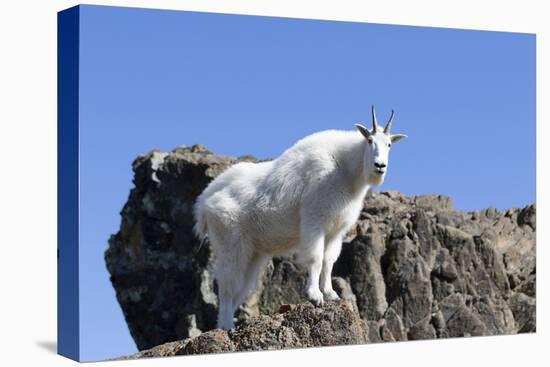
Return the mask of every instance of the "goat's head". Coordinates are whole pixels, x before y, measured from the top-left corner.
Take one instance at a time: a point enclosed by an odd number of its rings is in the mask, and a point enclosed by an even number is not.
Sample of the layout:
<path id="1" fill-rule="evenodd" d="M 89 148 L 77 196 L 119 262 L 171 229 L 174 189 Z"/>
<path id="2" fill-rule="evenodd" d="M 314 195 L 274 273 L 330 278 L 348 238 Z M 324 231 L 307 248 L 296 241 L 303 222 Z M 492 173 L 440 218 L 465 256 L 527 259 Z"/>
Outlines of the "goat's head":
<path id="1" fill-rule="evenodd" d="M 355 124 L 356 127 L 366 140 L 366 145 L 364 162 L 368 179 L 372 184 L 378 185 L 383 182 L 388 166 L 389 153 L 392 144 L 408 136 L 401 134 L 391 134 L 390 131 L 392 125 L 394 114 L 393 110 L 388 121 L 383 129 L 378 125 L 374 106 L 372 106 L 372 129 L 370 130 L 360 124 Z"/>

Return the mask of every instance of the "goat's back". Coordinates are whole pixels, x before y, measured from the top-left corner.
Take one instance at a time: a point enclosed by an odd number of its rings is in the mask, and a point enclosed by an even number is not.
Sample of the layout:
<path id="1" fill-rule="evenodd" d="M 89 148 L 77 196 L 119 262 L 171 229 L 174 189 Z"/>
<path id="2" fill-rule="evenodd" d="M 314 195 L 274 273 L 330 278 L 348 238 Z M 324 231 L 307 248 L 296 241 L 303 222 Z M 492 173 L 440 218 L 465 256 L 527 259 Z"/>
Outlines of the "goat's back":
<path id="1" fill-rule="evenodd" d="M 323 131 L 309 136 L 299 141 L 274 161 L 254 163 L 242 162 L 232 166 L 211 182 L 197 200 L 196 217 L 205 216 L 208 223 L 208 231 L 215 230 L 224 234 L 219 236 L 227 238 L 231 236 L 238 238 L 245 236 L 253 242 L 255 247 L 261 247 L 263 252 L 283 253 L 299 240 L 301 213 L 304 209 L 329 221 L 336 211 L 348 205 L 347 198 L 333 197 L 341 194 L 343 182 L 342 174 L 335 157 L 341 158 L 347 147 L 357 140 L 357 134 L 352 132 L 332 131 Z"/>

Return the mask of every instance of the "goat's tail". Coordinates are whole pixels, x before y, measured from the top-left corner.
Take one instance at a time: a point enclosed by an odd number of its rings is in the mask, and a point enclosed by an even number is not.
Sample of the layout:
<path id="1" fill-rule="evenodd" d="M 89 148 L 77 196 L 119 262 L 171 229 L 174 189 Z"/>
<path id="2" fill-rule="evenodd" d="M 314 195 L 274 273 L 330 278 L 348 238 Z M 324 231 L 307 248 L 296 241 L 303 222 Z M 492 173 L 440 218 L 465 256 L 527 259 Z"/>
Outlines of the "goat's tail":
<path id="1" fill-rule="evenodd" d="M 205 209 L 202 198 L 203 197 L 199 196 L 194 206 L 194 220 L 195 218 L 194 230 L 195 234 L 201 241 L 199 248 L 200 249 L 206 240 L 208 236 L 208 231 L 206 217 Z"/>

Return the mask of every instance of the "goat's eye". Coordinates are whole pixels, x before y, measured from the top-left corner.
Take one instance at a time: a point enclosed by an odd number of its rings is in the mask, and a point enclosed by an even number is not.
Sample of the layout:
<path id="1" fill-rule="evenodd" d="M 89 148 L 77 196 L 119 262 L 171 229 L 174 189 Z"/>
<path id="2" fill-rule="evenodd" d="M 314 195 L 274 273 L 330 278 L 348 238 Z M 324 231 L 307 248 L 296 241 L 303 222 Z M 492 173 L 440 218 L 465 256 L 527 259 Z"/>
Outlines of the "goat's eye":
<path id="1" fill-rule="evenodd" d="M 390 144 L 389 142 L 388 147 L 391 147 L 391 143 Z"/>
<path id="2" fill-rule="evenodd" d="M 372 144 L 373 140 L 371 139 L 369 139 L 367 140 L 369 144 Z"/>

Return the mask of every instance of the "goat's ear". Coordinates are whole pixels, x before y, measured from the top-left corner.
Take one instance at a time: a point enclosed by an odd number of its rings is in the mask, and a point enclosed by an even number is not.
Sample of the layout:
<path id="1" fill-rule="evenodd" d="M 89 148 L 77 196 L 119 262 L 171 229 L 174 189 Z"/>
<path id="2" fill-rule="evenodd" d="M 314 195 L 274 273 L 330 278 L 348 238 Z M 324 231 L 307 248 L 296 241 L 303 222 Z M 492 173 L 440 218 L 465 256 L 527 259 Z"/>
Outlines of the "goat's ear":
<path id="1" fill-rule="evenodd" d="M 390 138 L 392 143 L 394 143 L 405 138 L 407 138 L 407 135 L 401 134 L 394 134 L 396 135 L 391 135 L 391 137 Z"/>
<path id="2" fill-rule="evenodd" d="M 370 138 L 371 134 L 367 128 L 360 124 L 355 124 L 355 126 L 364 137 L 368 139 Z"/>

